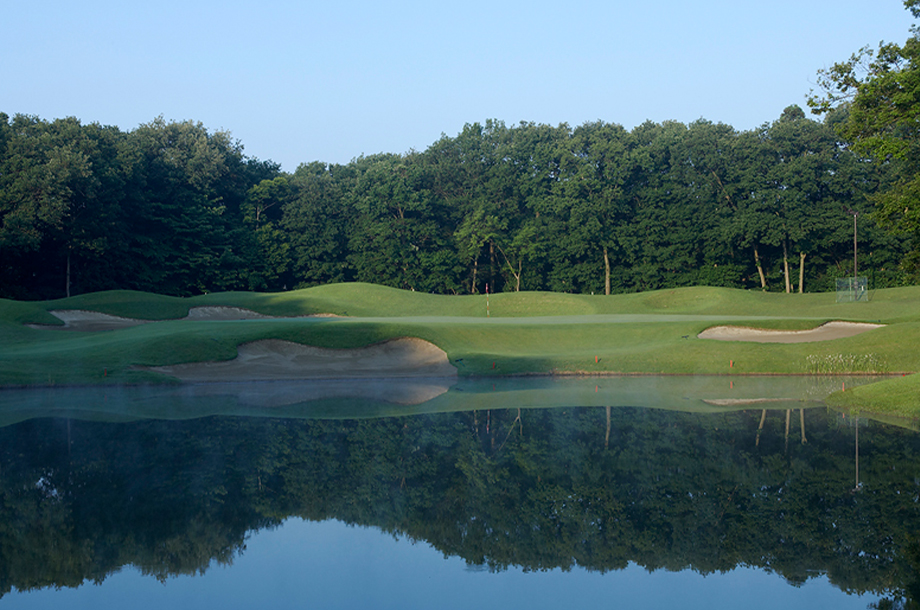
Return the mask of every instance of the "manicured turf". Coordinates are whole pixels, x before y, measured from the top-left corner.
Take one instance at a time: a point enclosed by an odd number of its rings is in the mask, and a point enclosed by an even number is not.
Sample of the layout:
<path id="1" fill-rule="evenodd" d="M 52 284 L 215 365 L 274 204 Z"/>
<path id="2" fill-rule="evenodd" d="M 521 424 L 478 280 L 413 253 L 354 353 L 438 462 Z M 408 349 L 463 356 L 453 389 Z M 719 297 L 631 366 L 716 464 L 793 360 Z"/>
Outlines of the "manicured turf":
<path id="1" fill-rule="evenodd" d="M 96 293 L 54 301 L 29 303 L 0 300 L 0 385 L 44 385 L 165 381 L 161 376 L 131 369 L 135 365 L 159 365 L 234 358 L 238 344 L 265 338 L 285 339 L 325 347 L 358 347 L 403 335 L 427 339 L 445 350 L 461 375 L 501 375 L 531 373 L 600 373 L 707 374 L 910 373 L 920 369 L 920 287 L 874 291 L 869 303 L 836 304 L 834 294 L 782 294 L 701 287 L 604 297 L 553 293 L 502 293 L 486 296 L 435 296 L 364 284 L 339 284 L 277 294 L 223 293 L 184 299 L 127 291 Z M 707 327 L 724 324 L 784 329 L 809 329 L 829 320 L 880 322 L 889 325 L 852 338 L 817 343 L 771 344 L 701 340 L 695 336 Z M 46 312 L 57 309 L 82 309 L 164 322 L 107 332 L 89 333 L 31 329 L 25 323 L 54 324 L 58 320 Z M 890 390 L 873 390 L 872 384 L 846 396 L 847 405 L 865 395 L 863 408 L 917 416 L 920 405 L 910 402 L 920 382 L 910 376 L 889 382 Z M 274 316 L 332 313 L 350 317 L 225 321 L 178 320 L 195 306 L 234 306 Z"/>

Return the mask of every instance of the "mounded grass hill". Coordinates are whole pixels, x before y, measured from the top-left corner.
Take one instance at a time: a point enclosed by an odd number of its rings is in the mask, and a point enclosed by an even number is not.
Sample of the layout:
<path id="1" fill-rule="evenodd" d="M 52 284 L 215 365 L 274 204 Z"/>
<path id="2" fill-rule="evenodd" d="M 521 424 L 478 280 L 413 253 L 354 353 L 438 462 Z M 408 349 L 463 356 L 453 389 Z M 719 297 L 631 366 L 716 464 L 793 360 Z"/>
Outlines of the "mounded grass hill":
<path id="1" fill-rule="evenodd" d="M 281 339 L 315 346 L 341 348 L 360 347 L 398 337 L 419 337 L 442 348 L 461 375 L 495 375 L 548 373 L 749 374 L 812 374 L 911 373 L 920 369 L 920 287 L 873 291 L 869 303 L 836 304 L 834 294 L 784 294 L 701 287 L 609 296 L 574 295 L 555 293 L 505 293 L 493 295 L 442 296 L 403 291 L 369 284 L 338 284 L 276 294 L 218 293 L 183 299 L 130 291 L 111 291 L 46 302 L 0 301 L 0 386 L 164 382 L 171 379 L 133 367 L 233 359 L 240 344 L 263 339 Z M 833 320 L 881 323 L 887 326 L 853 337 L 821 342 L 787 344 L 714 341 L 696 338 L 700 332 L 712 326 L 729 325 L 802 331 Z M 920 414 L 917 377 L 904 377 L 830 397 L 831 403 L 912 416 Z M 159 322 L 104 332 L 66 332 L 27 325 L 62 325 L 52 310 L 83 310 Z M 271 318 L 243 320 L 182 319 L 194 307 L 236 307 L 257 312 Z M 328 313 L 343 317 L 299 317 Z"/>

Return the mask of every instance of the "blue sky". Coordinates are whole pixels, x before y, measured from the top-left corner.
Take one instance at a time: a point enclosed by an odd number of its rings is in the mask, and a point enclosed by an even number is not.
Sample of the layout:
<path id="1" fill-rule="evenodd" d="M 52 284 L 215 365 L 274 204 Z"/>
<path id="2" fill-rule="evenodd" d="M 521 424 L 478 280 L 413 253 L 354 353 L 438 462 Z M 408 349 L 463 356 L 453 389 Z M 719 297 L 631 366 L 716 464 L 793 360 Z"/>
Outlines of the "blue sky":
<path id="1" fill-rule="evenodd" d="M 279 529 L 257 531 L 247 541 L 246 550 L 227 567 L 211 566 L 203 575 L 173 577 L 162 584 L 130 567 L 110 576 L 99 586 L 86 583 L 77 589 L 65 588 L 12 593 L 3 598 L 4 608 L 20 610 L 133 608 L 137 609 L 262 608 L 299 608 L 348 609 L 359 608 L 463 610 L 468 608 L 512 610 L 519 607 L 531 610 L 568 607 L 656 609 L 661 608 L 716 609 L 744 607 L 750 610 L 797 608 L 846 610 L 864 609 L 878 597 L 848 595 L 817 574 L 800 587 L 787 584 L 779 575 L 744 567 L 703 576 L 688 569 L 675 573 L 663 569 L 652 572 L 635 565 L 602 574 L 581 569 L 524 572 L 516 566 L 498 573 L 469 568 L 459 557 L 446 557 L 425 542 L 415 543 L 383 533 L 376 528 L 350 527 L 336 521 L 312 522 L 288 519 Z"/>
<path id="2" fill-rule="evenodd" d="M 443 134 L 456 135 L 464 124 L 494 119 L 572 125 L 601 120 L 631 128 L 645 120 L 689 122 L 701 118 L 747 130 L 772 120 L 789 104 L 804 105 L 819 70 L 881 40 L 904 42 L 914 21 L 899 0 L 777 0 L 767 3 L 736 0 L 660 1 L 655 2 L 572 0 L 567 2 L 479 0 L 452 3 L 378 0 L 301 1 L 161 0 L 157 2 L 23 0 L 5 5 L 0 13 L 0 112 L 32 114 L 47 119 L 69 116 L 130 129 L 162 115 L 168 120 L 196 120 L 213 130 L 226 129 L 244 144 L 246 155 L 278 161 L 287 172 L 310 160 L 343 163 L 363 154 L 424 150 Z"/>

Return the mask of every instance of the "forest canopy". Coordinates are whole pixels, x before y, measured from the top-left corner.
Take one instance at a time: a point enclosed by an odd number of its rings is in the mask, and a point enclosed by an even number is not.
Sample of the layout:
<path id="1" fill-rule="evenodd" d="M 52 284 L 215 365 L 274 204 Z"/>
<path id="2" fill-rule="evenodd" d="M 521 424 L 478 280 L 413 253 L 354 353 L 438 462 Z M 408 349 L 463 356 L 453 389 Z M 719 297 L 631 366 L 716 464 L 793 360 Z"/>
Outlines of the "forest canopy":
<path id="1" fill-rule="evenodd" d="M 848 59 L 819 72 L 819 84 L 823 93 L 811 96 L 808 103 L 816 114 L 824 114 L 842 138 L 853 144 L 853 150 L 872 159 L 893 177 L 885 187 L 869 195 L 875 206 L 874 219 L 883 227 L 901 235 L 911 236 L 915 244 L 920 236 L 920 27 L 914 25 L 912 34 L 903 45 L 881 42 L 876 50 L 865 46 Z M 909 253 L 904 267 L 916 270 L 920 264 L 920 249 L 913 247 Z M 904 5 L 916 17 L 920 17 L 920 0 L 905 0 Z"/>
<path id="2" fill-rule="evenodd" d="M 129 132 L 72 118 L 45 120 L 34 116 L 0 114 L 0 297 L 23 299 L 50 298 L 105 289 L 137 289 L 182 296 L 224 290 L 277 291 L 332 282 L 362 281 L 433 293 L 460 294 L 518 290 L 544 290 L 602 294 L 694 285 L 708 285 L 787 291 L 832 289 L 834 279 L 853 273 L 853 214 L 859 214 L 860 274 L 869 276 L 874 288 L 914 281 L 917 268 L 899 264 L 915 246 L 916 236 L 883 232 L 869 216 L 874 194 L 902 179 L 897 165 L 872 164 L 834 130 L 834 112 L 821 122 L 807 118 L 799 106 L 790 106 L 775 120 L 748 132 L 710 121 L 645 123 L 631 130 L 600 121 L 575 127 L 525 123 L 510 126 L 495 120 L 469 124 L 456 136 L 443 136 L 423 151 L 358 157 L 347 164 L 307 163 L 286 174 L 274 163 L 245 156 L 241 142 L 193 121 L 167 122 L 160 117 Z"/>

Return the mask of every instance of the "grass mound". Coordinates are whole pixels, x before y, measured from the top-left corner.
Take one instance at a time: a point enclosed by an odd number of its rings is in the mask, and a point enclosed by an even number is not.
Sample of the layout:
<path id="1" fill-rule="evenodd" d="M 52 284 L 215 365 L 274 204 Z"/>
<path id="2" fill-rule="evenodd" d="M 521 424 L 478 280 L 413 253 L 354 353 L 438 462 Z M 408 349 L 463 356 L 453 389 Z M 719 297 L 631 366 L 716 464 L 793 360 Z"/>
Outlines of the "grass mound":
<path id="1" fill-rule="evenodd" d="M 240 344 L 275 338 L 319 347 L 361 347 L 400 337 L 418 337 L 442 348 L 462 375 L 647 373 L 652 374 L 823 374 L 920 372 L 920 286 L 875 291 L 869 303 L 836 304 L 833 294 L 782 294 L 702 287 L 609 296 L 534 292 L 460 296 L 431 295 L 366 284 L 330 285 L 282 293 L 216 293 L 187 299 L 129 291 L 110 291 L 45 302 L 0 301 L 0 385 L 38 385 L 169 381 L 166 377 L 133 368 L 233 359 Z M 857 336 L 825 342 L 790 344 L 763 344 L 696 339 L 697 334 L 711 326 L 732 325 L 771 329 L 805 330 L 833 320 L 882 323 L 888 325 Z M 28 328 L 25 324 L 61 324 L 49 310 L 86 310 L 158 322 L 96 334 Z M 232 320 L 182 320 L 192 307 L 236 307 L 258 312 L 274 319 Z M 317 314 L 337 314 L 340 318 L 300 318 Z M 904 408 L 920 413 L 920 405 Z"/>

